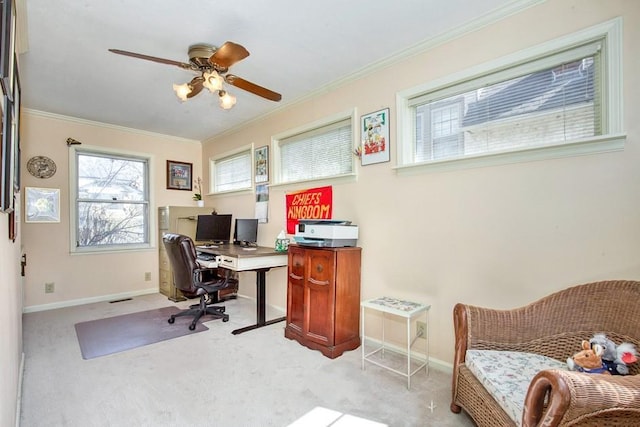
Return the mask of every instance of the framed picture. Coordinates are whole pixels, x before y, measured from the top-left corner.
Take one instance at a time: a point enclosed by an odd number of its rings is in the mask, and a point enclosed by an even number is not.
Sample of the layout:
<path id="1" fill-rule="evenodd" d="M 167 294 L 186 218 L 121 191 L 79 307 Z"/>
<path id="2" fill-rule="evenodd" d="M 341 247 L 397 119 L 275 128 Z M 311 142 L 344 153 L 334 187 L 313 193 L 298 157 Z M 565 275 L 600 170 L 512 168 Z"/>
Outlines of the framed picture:
<path id="1" fill-rule="evenodd" d="M 269 182 L 269 155 L 268 146 L 263 146 L 255 150 L 255 182 L 258 183 Z"/>
<path id="2" fill-rule="evenodd" d="M 361 137 L 362 141 L 361 152 L 361 159 L 362 165 L 366 165 L 383 162 L 387 162 L 390 160 L 389 121 L 389 108 L 388 108 L 362 116 L 361 121 Z"/>
<path id="3" fill-rule="evenodd" d="M 13 146 L 13 128 L 12 124 L 13 120 L 13 108 L 11 100 L 5 94 L 4 99 L 5 108 L 2 115 L 2 131 L 0 153 L 0 211 L 10 213 L 13 207 L 13 190 L 14 186 L 13 171 L 13 167 L 14 159 L 12 150 Z"/>
<path id="4" fill-rule="evenodd" d="M 13 130 L 12 141 L 13 163 L 13 179 L 14 193 L 18 193 L 20 190 L 20 174 L 21 170 L 20 165 L 21 156 L 20 139 L 20 123 L 21 101 L 21 86 L 20 82 L 16 55 L 14 55 L 13 91 Z"/>
<path id="5" fill-rule="evenodd" d="M 192 191 L 192 163 L 189 163 L 167 160 L 167 189 L 183 190 Z"/>
<path id="6" fill-rule="evenodd" d="M 5 95 L 9 97 L 9 99 L 13 100 L 13 94 L 11 93 L 12 79 L 11 72 L 13 64 L 12 46 L 13 24 L 13 1 L 3 1 L 0 7 L 0 35 L 0 84 Z"/>
<path id="7" fill-rule="evenodd" d="M 60 190 L 53 188 L 47 188 L 25 187 L 25 223 L 55 223 L 60 222 Z"/>

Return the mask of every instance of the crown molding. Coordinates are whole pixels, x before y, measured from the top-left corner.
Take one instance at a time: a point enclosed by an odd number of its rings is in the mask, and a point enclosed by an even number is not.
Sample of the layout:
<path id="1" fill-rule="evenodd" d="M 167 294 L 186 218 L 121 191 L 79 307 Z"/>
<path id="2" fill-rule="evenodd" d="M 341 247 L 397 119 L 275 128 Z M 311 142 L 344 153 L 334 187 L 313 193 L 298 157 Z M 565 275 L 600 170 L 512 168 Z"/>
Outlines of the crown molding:
<path id="1" fill-rule="evenodd" d="M 46 118 L 70 122 L 83 125 L 93 126 L 148 136 L 156 138 L 168 139 L 173 141 L 185 143 L 196 143 L 200 145 L 201 141 L 173 136 L 169 135 L 151 132 L 143 130 L 116 125 L 95 121 L 68 116 L 47 112 L 25 108 L 23 108 L 22 112 L 36 116 Z"/>
<path id="2" fill-rule="evenodd" d="M 236 133 L 248 125 L 261 121 L 282 111 L 290 108 L 360 79 L 393 65 L 441 45 L 488 26 L 531 7 L 544 3 L 547 0 L 515 0 L 505 5 L 488 12 L 460 26 L 408 47 L 379 61 L 371 63 L 348 75 L 333 81 L 303 96 L 284 104 L 279 107 L 253 119 L 245 122 L 218 134 L 205 138 L 202 143 L 213 141 L 221 137 Z"/>

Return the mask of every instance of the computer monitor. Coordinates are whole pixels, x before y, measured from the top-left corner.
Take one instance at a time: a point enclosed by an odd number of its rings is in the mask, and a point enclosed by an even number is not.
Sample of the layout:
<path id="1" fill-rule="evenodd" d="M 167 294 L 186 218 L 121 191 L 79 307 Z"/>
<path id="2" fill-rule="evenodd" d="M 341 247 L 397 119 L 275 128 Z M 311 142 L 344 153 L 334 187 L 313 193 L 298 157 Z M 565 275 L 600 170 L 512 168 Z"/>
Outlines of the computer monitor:
<path id="1" fill-rule="evenodd" d="M 256 245 L 257 241 L 258 223 L 258 219 L 235 219 L 234 239 L 234 243 L 240 245 L 247 246 Z"/>
<path id="2" fill-rule="evenodd" d="M 195 239 L 198 243 L 216 243 L 220 244 L 229 243 L 231 232 L 232 214 L 214 214 L 212 215 L 198 215 Z"/>

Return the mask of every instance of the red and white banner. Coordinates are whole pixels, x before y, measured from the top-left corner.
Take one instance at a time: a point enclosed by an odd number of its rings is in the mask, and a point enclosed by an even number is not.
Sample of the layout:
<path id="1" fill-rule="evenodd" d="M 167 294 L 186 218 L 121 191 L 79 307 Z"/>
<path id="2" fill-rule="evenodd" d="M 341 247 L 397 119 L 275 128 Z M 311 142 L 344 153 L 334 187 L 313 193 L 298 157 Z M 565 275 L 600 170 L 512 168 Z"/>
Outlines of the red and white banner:
<path id="1" fill-rule="evenodd" d="M 332 186 L 327 186 L 318 188 L 304 190 L 287 194 L 286 199 L 287 231 L 288 234 L 294 234 L 296 225 L 299 219 L 332 219 Z"/>

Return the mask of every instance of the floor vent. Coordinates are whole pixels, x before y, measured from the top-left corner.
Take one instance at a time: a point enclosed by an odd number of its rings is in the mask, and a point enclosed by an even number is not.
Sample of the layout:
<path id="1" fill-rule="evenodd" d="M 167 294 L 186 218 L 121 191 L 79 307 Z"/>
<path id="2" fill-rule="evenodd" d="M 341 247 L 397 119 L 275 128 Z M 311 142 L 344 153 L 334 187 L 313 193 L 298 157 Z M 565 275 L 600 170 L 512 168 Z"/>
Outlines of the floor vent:
<path id="1" fill-rule="evenodd" d="M 108 303 L 117 303 L 121 302 L 128 301 L 132 300 L 132 298 L 126 298 L 124 299 L 123 299 L 111 301 Z"/>

